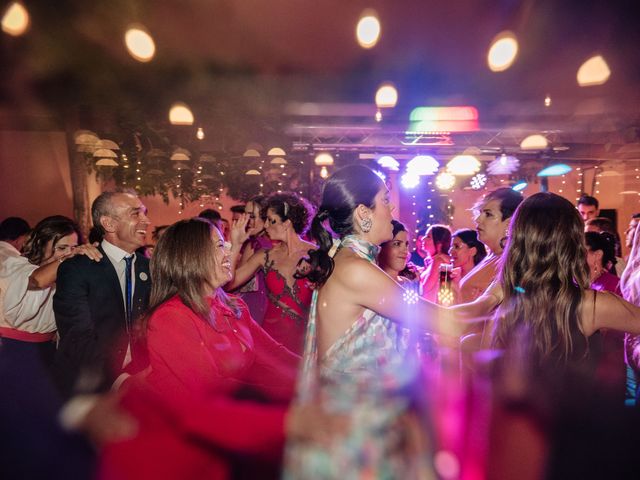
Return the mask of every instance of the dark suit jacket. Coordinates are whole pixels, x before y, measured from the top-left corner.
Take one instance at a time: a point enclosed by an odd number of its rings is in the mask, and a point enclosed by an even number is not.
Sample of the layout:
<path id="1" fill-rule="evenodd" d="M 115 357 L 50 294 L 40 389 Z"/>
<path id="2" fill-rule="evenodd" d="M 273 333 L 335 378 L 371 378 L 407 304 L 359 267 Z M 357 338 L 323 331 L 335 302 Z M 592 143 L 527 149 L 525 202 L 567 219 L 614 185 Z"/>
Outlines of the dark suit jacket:
<path id="1" fill-rule="evenodd" d="M 125 311 L 122 291 L 114 266 L 100 247 L 103 257 L 98 263 L 83 255 L 78 255 L 62 263 L 58 270 L 53 306 L 60 340 L 55 363 L 56 377 L 62 392 L 66 395 L 74 391 L 92 391 L 107 388 L 111 381 L 120 373 L 119 368 L 124 361 L 127 345 Z M 133 305 L 133 321 L 143 314 L 148 305 L 151 284 L 148 259 L 137 254 L 134 266 L 135 282 Z M 134 364 L 140 366 L 139 349 L 132 349 Z M 75 385 L 82 373 L 82 385 Z"/>

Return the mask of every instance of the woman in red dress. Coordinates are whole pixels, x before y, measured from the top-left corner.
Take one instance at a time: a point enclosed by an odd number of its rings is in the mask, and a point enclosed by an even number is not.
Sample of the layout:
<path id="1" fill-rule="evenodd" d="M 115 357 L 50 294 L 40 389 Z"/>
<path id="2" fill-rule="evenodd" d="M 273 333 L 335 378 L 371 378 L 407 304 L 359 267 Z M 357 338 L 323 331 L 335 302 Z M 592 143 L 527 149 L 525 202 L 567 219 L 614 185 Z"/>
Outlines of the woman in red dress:
<path id="1" fill-rule="evenodd" d="M 223 293 L 222 287 L 231 277 L 229 255 L 220 232 L 206 220 L 192 219 L 178 222 L 167 229 L 158 243 L 151 264 L 153 283 L 150 302 L 150 311 L 142 325 L 148 347 L 150 367 L 146 375 L 126 381 L 123 405 L 139 421 L 139 432 L 134 438 L 108 445 L 103 449 L 101 478 L 132 478 L 177 479 L 228 478 L 237 466 L 247 466 L 262 478 L 276 475 L 285 435 L 324 435 L 316 423 L 318 418 L 327 421 L 320 412 L 309 413 L 286 408 L 293 391 L 298 357 L 270 338 L 252 319 L 243 301 Z M 250 461 L 232 462 L 250 456 Z"/>
<path id="2" fill-rule="evenodd" d="M 311 284 L 305 279 L 300 279 L 295 277 L 300 260 L 306 257 L 309 250 L 317 247 L 301 238 L 307 231 L 314 212 L 312 207 L 305 199 L 294 193 L 278 193 L 267 197 L 265 209 L 266 217 L 265 226 L 267 234 L 274 244 L 271 249 L 260 250 L 236 269 L 233 280 L 224 289 L 231 290 L 244 283 L 260 268 L 264 271 L 268 302 L 262 326 L 267 333 L 294 353 L 301 354 L 302 352 L 312 294 Z M 245 228 L 248 218 L 244 215 L 233 225 L 231 234 L 232 242 L 231 255 L 233 264 L 236 265 L 242 244 L 246 241 L 247 235 Z"/>

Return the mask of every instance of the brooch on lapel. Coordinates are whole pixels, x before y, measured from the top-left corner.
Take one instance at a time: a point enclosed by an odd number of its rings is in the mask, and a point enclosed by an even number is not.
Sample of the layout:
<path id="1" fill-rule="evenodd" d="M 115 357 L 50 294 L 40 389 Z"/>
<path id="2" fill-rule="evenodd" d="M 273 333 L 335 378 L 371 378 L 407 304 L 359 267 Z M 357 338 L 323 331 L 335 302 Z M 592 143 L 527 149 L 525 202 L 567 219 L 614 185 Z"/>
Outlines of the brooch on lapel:
<path id="1" fill-rule="evenodd" d="M 147 281 L 149 277 L 148 276 L 145 272 L 140 272 L 139 277 L 141 281 Z"/>

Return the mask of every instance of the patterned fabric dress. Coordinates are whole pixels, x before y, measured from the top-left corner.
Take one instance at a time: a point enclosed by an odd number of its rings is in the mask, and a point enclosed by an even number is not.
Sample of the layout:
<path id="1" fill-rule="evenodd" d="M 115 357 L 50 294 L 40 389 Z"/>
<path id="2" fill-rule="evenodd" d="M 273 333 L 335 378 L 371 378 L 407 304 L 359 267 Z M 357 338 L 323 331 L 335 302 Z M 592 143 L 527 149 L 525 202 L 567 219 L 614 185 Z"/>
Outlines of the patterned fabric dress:
<path id="1" fill-rule="evenodd" d="M 296 402 L 301 403 L 319 403 L 326 411 L 349 416 L 350 428 L 344 435 L 334 438 L 329 446 L 288 441 L 285 458 L 284 479 L 398 479 L 431 478 L 428 456 L 424 454 L 425 449 L 416 438 L 422 429 L 414 423 L 409 429 L 406 414 L 410 410 L 420 369 L 414 341 L 410 343 L 406 330 L 389 320 L 367 309 L 321 358 L 318 357 L 316 332 L 316 308 L 318 291 L 313 296 L 306 338 L 303 365 L 298 381 Z M 342 239 L 342 248 L 348 248 L 373 263 L 379 248 L 352 235 Z"/>
<path id="2" fill-rule="evenodd" d="M 269 258 L 269 253 L 267 250 L 264 269 L 267 298 L 267 306 L 262 326 L 270 336 L 296 354 L 302 354 L 309 310 L 312 294 L 311 284 L 305 279 L 296 279 L 294 285 L 290 286 L 285 278 L 277 269 L 273 268 L 274 261 Z"/>

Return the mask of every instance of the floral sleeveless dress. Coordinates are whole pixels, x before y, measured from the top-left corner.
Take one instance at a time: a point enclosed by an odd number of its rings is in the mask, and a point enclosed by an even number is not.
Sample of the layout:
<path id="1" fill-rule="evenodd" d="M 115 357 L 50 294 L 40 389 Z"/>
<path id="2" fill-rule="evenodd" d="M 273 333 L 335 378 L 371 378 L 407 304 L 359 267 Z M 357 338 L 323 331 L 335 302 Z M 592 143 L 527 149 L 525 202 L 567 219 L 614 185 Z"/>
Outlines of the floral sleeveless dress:
<path id="1" fill-rule="evenodd" d="M 302 367 L 298 381 L 296 403 L 319 403 L 326 412 L 349 416 L 349 430 L 331 441 L 330 445 L 318 445 L 307 442 L 289 441 L 286 448 L 284 478 L 289 480 L 306 479 L 397 479 L 434 478 L 430 465 L 430 456 L 424 454 L 425 449 L 416 448 L 415 428 L 407 427 L 407 413 L 411 410 L 420 370 L 415 344 L 411 342 L 405 329 L 370 310 L 366 310 L 338 340 L 328 349 L 324 356 L 318 358 L 316 331 L 316 309 L 318 294 L 315 290 L 312 300 Z M 347 236 L 342 241 L 341 248 L 349 248 L 358 255 L 374 263 L 378 251 L 377 247 L 354 236 Z"/>

